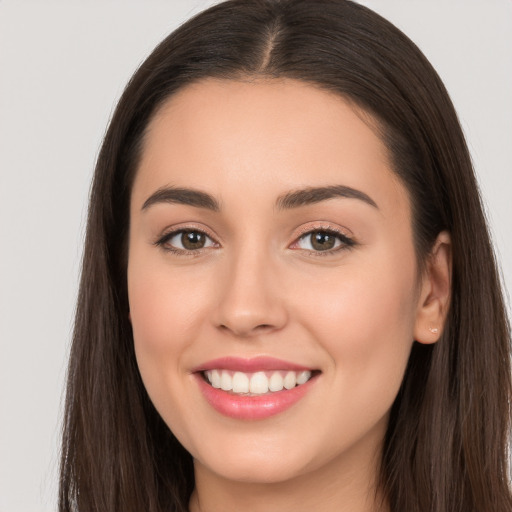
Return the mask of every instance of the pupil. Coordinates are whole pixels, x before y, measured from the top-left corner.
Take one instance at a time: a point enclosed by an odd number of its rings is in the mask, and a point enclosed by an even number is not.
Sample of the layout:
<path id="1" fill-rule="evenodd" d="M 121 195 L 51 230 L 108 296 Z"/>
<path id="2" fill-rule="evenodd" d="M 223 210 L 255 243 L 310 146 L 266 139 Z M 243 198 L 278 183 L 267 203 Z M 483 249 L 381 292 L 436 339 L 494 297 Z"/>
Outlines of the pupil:
<path id="1" fill-rule="evenodd" d="M 328 250 L 333 248 L 335 244 L 335 237 L 325 232 L 321 231 L 318 231 L 312 234 L 312 244 L 313 248 L 321 251 Z"/>
<path id="2" fill-rule="evenodd" d="M 205 242 L 205 235 L 198 232 L 189 231 L 187 232 L 183 232 L 181 239 L 183 247 L 188 250 L 199 249 L 203 247 Z"/>

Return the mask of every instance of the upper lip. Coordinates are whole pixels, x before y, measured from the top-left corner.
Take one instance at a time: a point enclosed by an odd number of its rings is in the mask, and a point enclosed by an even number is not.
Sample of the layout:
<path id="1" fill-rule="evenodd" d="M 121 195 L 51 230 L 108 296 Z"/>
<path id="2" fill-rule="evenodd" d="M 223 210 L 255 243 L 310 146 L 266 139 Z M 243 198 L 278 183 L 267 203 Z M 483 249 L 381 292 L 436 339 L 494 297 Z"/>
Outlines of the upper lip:
<path id="1" fill-rule="evenodd" d="M 303 371 L 308 370 L 312 372 L 313 368 L 301 365 L 287 361 L 267 356 L 252 357 L 254 358 L 227 357 L 223 357 L 208 361 L 194 368 L 191 372 L 199 372 L 216 369 L 222 369 L 247 373 L 261 371 L 280 370 Z"/>

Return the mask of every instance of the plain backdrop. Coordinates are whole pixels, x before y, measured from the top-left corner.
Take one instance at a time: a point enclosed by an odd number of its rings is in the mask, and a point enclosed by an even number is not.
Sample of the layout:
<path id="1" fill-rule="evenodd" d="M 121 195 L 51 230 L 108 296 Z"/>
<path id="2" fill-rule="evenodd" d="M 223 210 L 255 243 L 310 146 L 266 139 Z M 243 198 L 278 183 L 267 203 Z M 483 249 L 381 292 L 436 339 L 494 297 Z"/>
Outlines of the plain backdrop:
<path id="1" fill-rule="evenodd" d="M 89 186 L 96 155 L 112 110 L 128 78 L 152 48 L 181 22 L 213 2 L 204 0 L 131 1 L 23 0 L 0 0 L 0 477 L 0 512 L 56 511 L 60 428 L 64 383 L 81 256 Z M 471 150 L 506 285 L 512 291 L 512 148 L 512 0 L 376 0 L 363 2 L 391 20 L 418 44 L 440 73 L 454 101 Z"/>

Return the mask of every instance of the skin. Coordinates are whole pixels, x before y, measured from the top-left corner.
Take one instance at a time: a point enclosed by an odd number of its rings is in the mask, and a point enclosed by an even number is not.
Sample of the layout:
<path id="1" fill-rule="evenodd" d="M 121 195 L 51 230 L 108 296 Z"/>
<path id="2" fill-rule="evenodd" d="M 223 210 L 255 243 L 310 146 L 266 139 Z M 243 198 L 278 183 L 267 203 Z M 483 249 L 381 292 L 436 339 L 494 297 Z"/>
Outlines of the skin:
<path id="1" fill-rule="evenodd" d="M 413 244 L 409 195 L 391 169 L 387 153 L 369 118 L 340 97 L 294 80 L 223 81 L 210 79 L 188 86 L 170 98 L 150 123 L 132 193 L 128 269 L 129 302 L 137 360 L 147 392 L 164 420 L 193 457 L 197 484 L 190 503 L 190 511 L 297 511 L 308 510 L 364 512 L 387 510 L 386 502 L 374 501 L 377 466 L 390 410 L 402 380 L 413 340 L 432 344 L 439 338 L 449 300 L 450 278 L 450 248 L 448 235 L 441 232 L 424 272 L 420 276 Z M 214 358 L 229 356 L 248 358 L 262 355 L 275 357 L 322 371 L 307 394 L 290 409 L 264 420 L 240 420 L 222 416 L 204 400 L 191 370 Z M 276 198 L 295 189 L 339 184 L 359 190 L 371 198 L 376 206 L 355 198 L 336 197 L 291 209 L 277 209 Z M 210 194 L 220 203 L 220 211 L 161 201 L 143 209 L 144 202 L 161 187 L 190 187 Z M 207 232 L 206 245 L 191 255 L 174 254 L 156 243 L 165 233 L 182 228 Z M 335 228 L 355 242 L 352 246 L 339 245 L 343 250 L 315 251 L 305 231 Z M 179 249 L 179 235 L 171 241 Z"/>

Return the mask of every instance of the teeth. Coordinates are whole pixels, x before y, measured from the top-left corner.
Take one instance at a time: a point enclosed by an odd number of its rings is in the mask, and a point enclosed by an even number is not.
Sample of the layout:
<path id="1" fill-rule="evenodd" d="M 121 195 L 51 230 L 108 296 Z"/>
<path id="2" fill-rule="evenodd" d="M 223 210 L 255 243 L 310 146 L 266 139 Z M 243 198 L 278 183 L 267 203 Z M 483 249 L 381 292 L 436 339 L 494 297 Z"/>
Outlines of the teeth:
<path id="1" fill-rule="evenodd" d="M 311 376 L 311 372 L 309 371 L 303 371 L 298 374 L 296 379 L 297 385 L 300 385 L 305 383 L 309 380 Z"/>
<path id="2" fill-rule="evenodd" d="M 289 390 L 296 386 L 296 376 L 295 372 L 291 371 L 288 371 L 284 378 L 284 387 Z"/>
<path id="3" fill-rule="evenodd" d="M 252 375 L 250 379 L 249 388 L 251 393 L 256 394 L 263 394 L 268 392 L 269 388 L 269 383 L 267 378 L 264 372 L 257 372 Z"/>
<path id="4" fill-rule="evenodd" d="M 268 385 L 269 390 L 273 392 L 282 390 L 284 386 L 283 379 L 282 375 L 278 372 L 274 372 L 270 378 L 269 381 L 269 387 Z"/>
<path id="5" fill-rule="evenodd" d="M 218 370 L 213 370 L 211 373 L 210 371 L 211 377 L 209 377 L 210 382 L 214 388 L 220 388 L 221 386 L 221 376 Z"/>
<path id="6" fill-rule="evenodd" d="M 228 372 L 224 371 L 221 374 L 220 388 L 225 391 L 233 390 L 232 389 L 232 378 L 231 376 Z"/>
<path id="7" fill-rule="evenodd" d="M 214 388 L 219 388 L 225 391 L 231 391 L 234 393 L 259 395 L 271 392 L 281 391 L 284 389 L 290 390 L 296 386 L 304 384 L 311 378 L 311 371 L 305 371 L 298 372 L 292 371 L 283 372 L 283 371 L 268 372 L 260 371 L 255 373 L 249 374 L 241 372 L 231 372 L 227 370 L 214 369 L 206 371 L 205 375 L 207 379 Z"/>
<path id="8" fill-rule="evenodd" d="M 248 393 L 250 388 L 250 384 L 249 379 L 247 375 L 241 372 L 237 372 L 233 375 L 232 382 L 233 386 L 232 387 L 234 393 Z"/>

